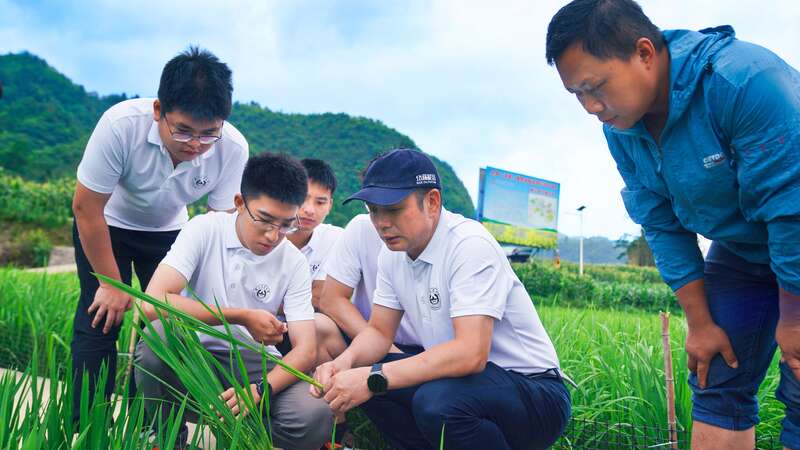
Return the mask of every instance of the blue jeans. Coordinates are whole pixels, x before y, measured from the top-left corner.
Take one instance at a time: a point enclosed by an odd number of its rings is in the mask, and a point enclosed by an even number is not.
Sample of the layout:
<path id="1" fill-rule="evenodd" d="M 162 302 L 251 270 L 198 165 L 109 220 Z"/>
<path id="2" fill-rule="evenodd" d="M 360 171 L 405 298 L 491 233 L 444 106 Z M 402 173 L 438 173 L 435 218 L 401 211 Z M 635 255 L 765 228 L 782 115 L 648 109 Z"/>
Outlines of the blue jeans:
<path id="1" fill-rule="evenodd" d="M 537 378 L 506 370 L 489 361 L 483 372 L 460 378 L 441 379 L 375 396 L 360 407 L 393 447 L 400 450 L 438 449 L 443 428 L 445 449 L 545 449 L 554 443 L 564 430 L 570 415 L 570 395 L 558 375 L 544 376 Z M 412 356 L 407 354 L 389 354 L 382 362 L 388 362 Z"/>
<path id="2" fill-rule="evenodd" d="M 696 375 L 690 373 L 688 382 L 693 393 L 693 420 L 730 430 L 746 430 L 759 423 L 757 393 L 771 363 L 776 349 L 775 330 L 779 316 L 778 287 L 775 276 L 768 265 L 749 263 L 717 243 L 713 243 L 706 259 L 704 280 L 709 308 L 713 319 L 728 335 L 739 363 L 738 369 L 730 368 L 720 355 L 715 356 L 710 365 L 706 389 L 698 387 Z M 782 444 L 793 449 L 800 449 L 800 384 L 788 368 L 781 364 L 781 380 L 775 396 L 787 406 L 781 437 Z"/>

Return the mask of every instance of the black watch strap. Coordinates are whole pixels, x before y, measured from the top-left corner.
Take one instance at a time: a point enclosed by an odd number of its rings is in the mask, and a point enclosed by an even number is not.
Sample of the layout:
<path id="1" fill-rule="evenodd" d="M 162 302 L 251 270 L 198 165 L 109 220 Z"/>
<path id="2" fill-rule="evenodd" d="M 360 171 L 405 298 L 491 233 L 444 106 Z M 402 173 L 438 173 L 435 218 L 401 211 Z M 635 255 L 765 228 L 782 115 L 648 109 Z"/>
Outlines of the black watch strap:
<path id="1" fill-rule="evenodd" d="M 367 380 L 368 388 L 373 394 L 379 395 L 385 393 L 388 389 L 388 381 L 384 375 L 382 371 L 382 363 L 375 363 L 371 368 L 370 373 Z"/>

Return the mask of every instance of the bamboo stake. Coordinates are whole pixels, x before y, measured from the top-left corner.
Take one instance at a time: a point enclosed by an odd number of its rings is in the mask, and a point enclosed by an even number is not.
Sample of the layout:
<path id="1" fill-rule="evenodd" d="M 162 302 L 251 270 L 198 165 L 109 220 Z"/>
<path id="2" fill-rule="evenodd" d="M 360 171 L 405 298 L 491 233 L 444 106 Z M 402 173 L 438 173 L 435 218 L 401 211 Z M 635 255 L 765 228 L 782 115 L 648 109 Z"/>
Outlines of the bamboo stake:
<path id="1" fill-rule="evenodd" d="M 670 448 L 678 449 L 677 428 L 675 405 L 675 398 L 673 368 L 670 340 L 669 321 L 669 313 L 660 312 L 662 327 L 662 342 L 664 357 L 665 376 L 667 408 L 667 417 L 670 440 Z"/>
<path id="2" fill-rule="evenodd" d="M 134 354 L 137 341 L 140 316 L 140 308 L 134 305 L 133 317 L 130 335 L 130 340 L 128 350 L 129 357 L 122 386 L 126 386 L 129 382 L 134 362 Z M 134 302 L 139 305 L 141 305 L 141 299 L 133 298 Z"/>

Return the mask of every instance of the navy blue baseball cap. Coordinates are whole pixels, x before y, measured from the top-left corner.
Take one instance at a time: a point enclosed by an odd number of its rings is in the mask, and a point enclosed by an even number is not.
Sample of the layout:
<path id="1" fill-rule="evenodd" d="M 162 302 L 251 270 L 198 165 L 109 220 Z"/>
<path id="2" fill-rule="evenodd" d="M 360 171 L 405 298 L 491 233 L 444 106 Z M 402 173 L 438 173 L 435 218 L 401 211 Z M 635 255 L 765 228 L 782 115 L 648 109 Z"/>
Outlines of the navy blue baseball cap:
<path id="1" fill-rule="evenodd" d="M 441 189 L 440 177 L 436 168 L 431 160 L 423 153 L 417 150 L 407 149 L 396 149 L 374 160 L 367 169 L 362 184 L 362 189 L 346 199 L 343 203 L 355 200 L 361 200 L 365 202 L 382 206 L 394 205 L 402 201 L 416 189 L 425 188 L 432 188 Z"/>

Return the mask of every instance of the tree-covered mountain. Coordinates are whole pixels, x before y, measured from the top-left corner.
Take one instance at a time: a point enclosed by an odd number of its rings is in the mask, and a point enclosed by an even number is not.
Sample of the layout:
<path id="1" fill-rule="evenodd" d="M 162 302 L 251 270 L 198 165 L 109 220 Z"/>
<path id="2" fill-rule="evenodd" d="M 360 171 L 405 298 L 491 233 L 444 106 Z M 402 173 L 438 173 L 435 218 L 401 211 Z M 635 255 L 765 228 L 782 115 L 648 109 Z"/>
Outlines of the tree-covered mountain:
<path id="1" fill-rule="evenodd" d="M 4 87 L 4 95 L 0 102 L 0 165 L 8 172 L 35 181 L 47 181 L 74 175 L 88 137 L 101 114 L 110 106 L 125 99 L 126 95 L 99 96 L 72 82 L 41 59 L 29 53 L 0 55 L 0 80 Z M 328 221 L 341 225 L 364 209 L 358 204 L 341 205 L 340 200 L 356 190 L 360 183 L 359 174 L 368 161 L 380 153 L 399 147 L 417 148 L 413 140 L 376 120 L 331 113 L 306 115 L 275 112 L 254 103 L 235 103 L 230 121 L 248 138 L 252 154 L 264 151 L 284 151 L 298 157 L 314 157 L 328 161 L 335 170 L 340 186 L 336 195 L 337 201 Z M 445 207 L 469 217 L 474 217 L 474 207 L 465 187 L 448 164 L 433 157 L 443 181 Z"/>
<path id="2" fill-rule="evenodd" d="M 28 53 L 0 55 L 0 79 L 4 86 L 4 95 L 0 103 L 0 165 L 11 172 L 32 180 L 42 181 L 65 176 L 73 176 L 88 136 L 103 111 L 113 104 L 125 99 L 125 95 L 101 97 L 87 92 L 82 87 L 75 84 L 52 68 L 43 60 Z"/>
<path id="3" fill-rule="evenodd" d="M 624 255 L 626 250 L 621 245 L 619 241 L 613 241 L 605 237 L 598 236 L 584 238 L 584 262 L 588 264 L 624 264 L 627 259 Z M 575 262 L 579 262 L 579 253 L 580 237 L 576 236 L 570 236 L 559 234 L 557 246 L 561 260 L 566 261 Z M 552 259 L 554 256 L 554 251 L 550 250 L 539 250 L 534 253 L 535 257 L 546 259 Z"/>

